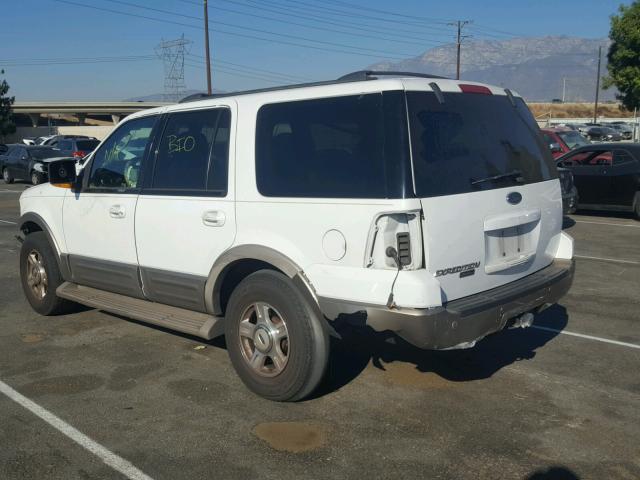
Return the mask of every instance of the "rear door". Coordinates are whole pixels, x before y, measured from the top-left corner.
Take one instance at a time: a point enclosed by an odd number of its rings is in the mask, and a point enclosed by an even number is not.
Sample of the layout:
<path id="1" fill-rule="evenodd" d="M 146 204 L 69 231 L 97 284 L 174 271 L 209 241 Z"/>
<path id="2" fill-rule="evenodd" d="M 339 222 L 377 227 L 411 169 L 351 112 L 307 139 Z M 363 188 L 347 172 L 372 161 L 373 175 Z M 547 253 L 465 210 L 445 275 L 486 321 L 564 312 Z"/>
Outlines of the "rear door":
<path id="1" fill-rule="evenodd" d="M 410 127 L 415 189 L 422 202 L 424 214 L 423 225 L 426 267 L 440 282 L 444 302 L 481 292 L 513 281 L 539 270 L 552 262 L 554 246 L 562 226 L 561 191 L 554 162 L 534 120 L 521 98 L 495 94 L 483 87 L 472 86 L 465 92 L 446 92 L 438 94 L 425 91 L 407 91 L 407 99 Z"/>
<path id="2" fill-rule="evenodd" d="M 135 221 L 137 253 L 145 296 L 154 301 L 205 312 L 204 288 L 209 272 L 218 256 L 233 243 L 236 230 L 233 184 L 229 159 L 233 157 L 233 148 L 229 139 L 234 137 L 232 122 L 234 108 L 231 104 L 214 108 L 169 113 L 156 151 L 154 164 L 139 198 Z"/>

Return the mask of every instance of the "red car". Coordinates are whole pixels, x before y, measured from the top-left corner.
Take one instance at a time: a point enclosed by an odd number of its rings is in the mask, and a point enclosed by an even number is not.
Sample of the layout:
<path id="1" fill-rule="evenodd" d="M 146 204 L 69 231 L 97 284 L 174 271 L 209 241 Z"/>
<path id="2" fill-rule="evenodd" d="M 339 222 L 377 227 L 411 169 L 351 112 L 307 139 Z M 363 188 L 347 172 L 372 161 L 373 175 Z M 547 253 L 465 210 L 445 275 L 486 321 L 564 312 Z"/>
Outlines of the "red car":
<path id="1" fill-rule="evenodd" d="M 582 135 L 577 131 L 564 127 L 552 127 L 541 129 L 541 130 L 554 158 L 557 158 L 574 149 L 591 143 Z"/>

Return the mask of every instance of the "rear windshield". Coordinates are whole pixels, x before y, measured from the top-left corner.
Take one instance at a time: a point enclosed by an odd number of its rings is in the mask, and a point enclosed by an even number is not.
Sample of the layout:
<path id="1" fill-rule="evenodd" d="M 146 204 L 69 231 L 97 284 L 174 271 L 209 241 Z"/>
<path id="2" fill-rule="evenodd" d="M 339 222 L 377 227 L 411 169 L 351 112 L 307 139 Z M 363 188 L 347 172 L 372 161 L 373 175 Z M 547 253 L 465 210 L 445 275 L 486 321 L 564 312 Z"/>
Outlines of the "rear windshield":
<path id="1" fill-rule="evenodd" d="M 29 153 L 32 158 L 37 159 L 43 159 L 52 158 L 60 156 L 60 152 L 51 148 L 33 148 L 29 149 Z"/>
<path id="2" fill-rule="evenodd" d="M 78 150 L 80 151 L 89 152 L 93 151 L 98 145 L 100 142 L 97 140 L 79 140 L 81 141 L 76 141 L 76 145 Z"/>
<path id="3" fill-rule="evenodd" d="M 433 92 L 407 92 L 413 163 L 416 194 L 420 197 L 428 197 L 457 194 L 533 183 L 557 178 L 557 171 L 548 147 L 545 142 L 533 117 L 522 99 L 515 98 L 515 108 L 507 96 L 464 93 L 443 93 L 444 102 L 440 103 Z"/>
<path id="4" fill-rule="evenodd" d="M 571 149 L 577 148 L 577 147 L 589 144 L 590 142 L 587 141 L 586 138 L 576 131 L 566 131 L 562 132 L 557 132 L 557 134 L 567 145 Z"/>

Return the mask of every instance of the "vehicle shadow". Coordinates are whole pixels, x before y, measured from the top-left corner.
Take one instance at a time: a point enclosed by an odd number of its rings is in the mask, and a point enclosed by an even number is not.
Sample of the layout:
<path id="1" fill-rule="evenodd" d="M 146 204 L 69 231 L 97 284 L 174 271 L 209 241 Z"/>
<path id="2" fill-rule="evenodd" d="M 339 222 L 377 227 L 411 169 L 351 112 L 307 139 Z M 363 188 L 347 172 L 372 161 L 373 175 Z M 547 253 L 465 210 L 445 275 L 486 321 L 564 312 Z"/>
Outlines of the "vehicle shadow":
<path id="1" fill-rule="evenodd" d="M 462 382 L 488 378 L 504 367 L 519 361 L 534 359 L 536 351 L 559 334 L 555 332 L 535 329 L 508 329 L 489 336 L 477 343 L 474 348 L 462 350 L 431 351 L 418 349 L 388 332 L 377 333 L 368 327 L 357 327 L 351 325 L 348 318 L 341 318 L 334 326 L 343 339 L 332 343 L 331 361 L 325 381 L 314 397 L 323 396 L 341 388 L 357 378 L 370 363 L 375 368 L 385 370 L 385 365 L 394 362 L 401 362 L 414 364 L 417 371 L 426 373 L 431 372 L 449 381 Z M 568 317 L 565 307 L 555 305 L 536 316 L 536 323 L 561 331 L 567 325 Z"/>
<path id="2" fill-rule="evenodd" d="M 576 221 L 573 219 L 567 216 L 563 216 L 563 223 L 562 227 L 563 229 L 567 229 L 571 228 L 576 225 Z"/>
<path id="3" fill-rule="evenodd" d="M 537 470 L 526 477 L 526 480 L 580 480 L 580 477 L 576 473 L 569 469 L 565 467 L 559 466 L 552 466 L 552 467 Z"/>
<path id="4" fill-rule="evenodd" d="M 613 211 L 591 210 L 578 209 L 573 215 L 580 216 L 584 215 L 589 216 L 605 218 L 615 218 L 631 220 L 636 220 L 635 216 L 633 212 L 629 212 L 621 211 L 623 212 Z"/>

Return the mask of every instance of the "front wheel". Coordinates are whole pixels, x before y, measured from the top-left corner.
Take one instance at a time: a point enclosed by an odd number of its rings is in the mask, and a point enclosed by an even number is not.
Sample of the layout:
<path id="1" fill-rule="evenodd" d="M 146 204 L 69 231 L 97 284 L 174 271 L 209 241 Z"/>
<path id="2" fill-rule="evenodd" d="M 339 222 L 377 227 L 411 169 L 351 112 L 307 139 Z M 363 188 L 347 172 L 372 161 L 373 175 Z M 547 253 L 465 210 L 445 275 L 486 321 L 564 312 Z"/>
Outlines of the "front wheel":
<path id="1" fill-rule="evenodd" d="M 33 171 L 31 175 L 31 183 L 35 186 L 44 183 L 44 176 L 40 173 L 36 171 Z"/>
<path id="2" fill-rule="evenodd" d="M 225 319 L 225 335 L 228 352 L 234 368 L 247 387 L 255 393 L 268 399 L 279 401 L 297 401 L 309 395 L 321 382 L 327 365 L 329 353 L 329 340 L 323 317 L 319 318 L 312 307 L 289 278 L 279 272 L 264 270 L 248 276 L 233 291 L 227 307 Z"/>
<path id="3" fill-rule="evenodd" d="M 76 304 L 67 300 L 57 297 L 56 292 L 57 287 L 63 283 L 62 275 L 59 270 L 54 251 L 46 236 L 43 232 L 35 232 L 26 236 L 20 251 L 20 269 L 21 281 L 24 293 L 32 308 L 42 315 L 56 315 L 72 311 Z"/>
<path id="4" fill-rule="evenodd" d="M 4 182 L 7 184 L 12 184 L 14 181 L 14 179 L 10 174 L 7 168 L 4 168 L 2 172 Z"/>

